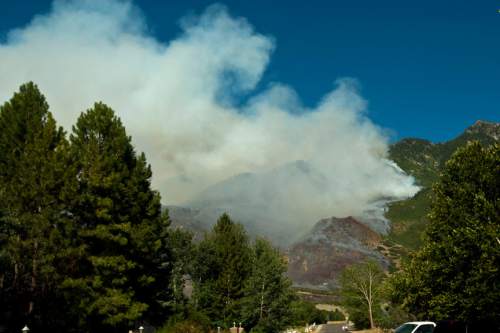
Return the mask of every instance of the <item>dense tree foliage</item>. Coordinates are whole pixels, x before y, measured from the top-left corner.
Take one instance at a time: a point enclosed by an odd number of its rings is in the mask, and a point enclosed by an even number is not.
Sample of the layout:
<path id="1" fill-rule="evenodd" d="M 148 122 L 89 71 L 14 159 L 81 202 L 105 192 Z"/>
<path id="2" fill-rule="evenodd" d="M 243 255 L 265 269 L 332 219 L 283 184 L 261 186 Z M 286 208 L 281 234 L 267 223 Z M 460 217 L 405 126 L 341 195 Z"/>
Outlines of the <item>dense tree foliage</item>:
<path id="1" fill-rule="evenodd" d="M 228 215 L 223 214 L 213 229 L 197 247 L 197 253 L 193 271 L 194 293 L 194 300 L 196 307 L 210 318 L 214 326 L 225 328 L 241 322 L 246 329 L 253 329 L 259 332 L 274 332 L 291 324 L 293 315 L 290 305 L 296 297 L 292 291 L 290 280 L 285 276 L 286 266 L 284 259 L 277 249 L 273 248 L 270 243 L 262 239 L 257 239 L 254 244 L 250 244 L 247 236 L 242 226 L 233 222 Z"/>
<path id="2" fill-rule="evenodd" d="M 163 322 L 170 309 L 170 276 L 172 260 L 168 243 L 168 217 L 162 214 L 159 194 L 150 189 L 151 170 L 143 154 L 137 156 L 123 127 L 113 111 L 102 103 L 98 103 L 80 117 L 68 142 L 62 129 L 56 125 L 44 97 L 32 82 L 22 86 L 12 99 L 0 108 L 0 291 L 1 319 L 13 331 L 27 323 L 35 330 L 98 331 L 126 330 L 140 320 L 156 323 Z"/>
<path id="3" fill-rule="evenodd" d="M 241 322 L 246 329 L 256 332 L 274 332 L 289 326 L 324 321 L 326 316 L 311 304 L 297 299 L 285 274 L 287 266 L 283 256 L 265 240 L 250 241 L 243 227 L 233 222 L 227 214 L 222 215 L 213 228 L 199 244 L 195 245 L 189 232 L 171 228 L 167 210 L 162 212 L 159 193 L 151 189 L 152 173 L 144 155 L 136 152 L 124 127 L 112 109 L 102 103 L 97 103 L 79 117 L 67 141 L 65 131 L 56 125 L 44 97 L 33 83 L 28 83 L 0 108 L 0 330 L 19 331 L 26 323 L 33 331 L 76 332 L 124 332 L 144 324 L 150 324 L 167 332 L 208 332 L 219 326 L 225 328 Z M 192 298 L 186 297 L 186 282 L 190 279 L 194 285 Z"/>
<path id="4" fill-rule="evenodd" d="M 251 271 L 250 261 L 251 251 L 247 235 L 242 226 L 233 222 L 228 215 L 224 213 L 215 225 L 212 232 L 198 245 L 197 254 L 193 278 L 195 285 L 195 296 L 197 308 L 202 310 L 213 322 L 217 326 L 226 327 L 231 323 L 241 321 L 241 301 L 243 297 L 243 291 L 244 283 Z"/>
<path id="5" fill-rule="evenodd" d="M 329 312 L 324 310 L 320 310 L 316 308 L 315 304 L 303 300 L 297 299 L 290 303 L 291 319 L 290 326 L 295 327 L 303 327 L 306 325 L 310 325 L 314 323 L 319 324 L 324 323 L 328 320 L 336 320 L 338 317 L 338 312 Z M 342 320 L 344 318 L 338 318 Z"/>
<path id="6" fill-rule="evenodd" d="M 102 322 L 123 331 L 140 318 L 155 321 L 161 320 L 168 311 L 167 306 L 169 299 L 170 252 L 168 246 L 168 217 L 162 214 L 159 194 L 150 189 L 151 170 L 143 154 L 137 156 L 121 122 L 110 108 L 101 103 L 96 103 L 94 107 L 80 116 L 70 137 L 71 147 L 71 157 L 76 167 L 76 176 L 78 180 L 77 196 L 73 202 L 72 211 L 79 228 L 79 237 L 84 246 L 84 252 L 79 265 L 84 268 L 73 278 L 66 281 L 65 287 L 77 290 L 80 294 L 78 309 L 86 314 L 85 321 L 90 328 L 99 327 Z"/>
<path id="7" fill-rule="evenodd" d="M 289 324 L 292 313 L 289 305 L 295 298 L 295 293 L 292 292 L 291 286 L 291 282 L 285 275 L 287 269 L 287 265 L 284 259 L 277 249 L 273 248 L 269 242 L 263 239 L 257 239 L 251 251 L 251 271 L 249 276 L 245 282 L 244 291 L 244 298 L 242 304 L 242 317 L 247 327 L 251 327 L 258 326 L 259 330 L 263 332 L 274 332 L 285 327 Z"/>
<path id="8" fill-rule="evenodd" d="M 62 128 L 58 127 L 50 112 L 44 97 L 32 82 L 22 86 L 12 99 L 4 104 L 0 109 L 0 186 L 1 236 L 0 262 L 2 266 L 0 281 L 3 322 L 8 323 L 11 329 L 29 321 L 36 327 L 43 326 L 56 326 L 58 318 L 49 315 L 61 298 L 58 288 L 68 270 L 71 269 L 74 255 L 71 239 L 74 233 L 74 228 L 67 204 L 71 191 L 67 154 L 68 146 Z"/>
<path id="9" fill-rule="evenodd" d="M 194 250 L 193 235 L 191 232 L 178 228 L 170 230 L 169 236 L 170 246 L 172 257 L 172 262 L 170 286 L 172 293 L 170 300 L 170 304 L 172 309 L 177 315 L 181 315 L 182 318 L 189 317 L 190 304 L 189 304 L 184 290 L 185 282 L 189 273 L 193 271 Z"/>
<path id="10" fill-rule="evenodd" d="M 447 163 L 441 176 L 434 188 L 434 197 L 429 218 L 430 222 L 425 232 L 425 244 L 403 268 L 403 272 L 394 278 L 393 296 L 398 299 L 412 312 L 420 318 L 439 319 L 455 319 L 471 322 L 483 320 L 500 323 L 500 158 L 500 148 L 498 144 L 485 149 L 476 141 L 457 151 Z"/>

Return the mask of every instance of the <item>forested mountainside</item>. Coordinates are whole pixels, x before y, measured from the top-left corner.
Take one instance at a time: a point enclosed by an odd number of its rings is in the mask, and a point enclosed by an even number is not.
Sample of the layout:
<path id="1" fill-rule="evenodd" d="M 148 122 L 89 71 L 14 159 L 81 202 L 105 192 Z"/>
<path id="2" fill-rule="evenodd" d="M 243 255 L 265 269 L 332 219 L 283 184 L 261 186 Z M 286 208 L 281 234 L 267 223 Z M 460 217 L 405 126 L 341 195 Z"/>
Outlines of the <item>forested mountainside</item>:
<path id="1" fill-rule="evenodd" d="M 421 238 L 415 234 L 420 235 L 427 222 L 426 216 L 429 211 L 432 192 L 432 185 L 437 179 L 446 162 L 458 148 L 464 146 L 467 142 L 476 140 L 487 146 L 499 141 L 500 137 L 500 123 L 477 121 L 456 138 L 442 143 L 433 143 L 427 140 L 412 138 L 404 139 L 392 145 L 389 152 L 390 158 L 394 161 L 406 172 L 414 177 L 422 189 L 419 193 L 410 199 L 390 204 L 386 216 L 391 221 L 392 230 L 388 238 L 390 242 L 394 242 L 410 249 L 416 249 L 421 243 Z"/>

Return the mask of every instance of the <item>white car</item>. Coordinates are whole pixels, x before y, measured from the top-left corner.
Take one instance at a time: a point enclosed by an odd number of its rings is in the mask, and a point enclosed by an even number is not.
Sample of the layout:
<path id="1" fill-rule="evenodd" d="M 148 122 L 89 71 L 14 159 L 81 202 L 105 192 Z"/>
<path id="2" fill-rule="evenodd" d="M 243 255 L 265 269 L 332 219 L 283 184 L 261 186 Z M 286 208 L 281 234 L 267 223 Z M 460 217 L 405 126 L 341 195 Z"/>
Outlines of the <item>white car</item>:
<path id="1" fill-rule="evenodd" d="M 416 321 L 414 322 L 409 322 L 405 323 L 397 328 L 396 328 L 394 333 L 433 333 L 434 329 L 437 325 L 433 322 L 427 321 Z"/>

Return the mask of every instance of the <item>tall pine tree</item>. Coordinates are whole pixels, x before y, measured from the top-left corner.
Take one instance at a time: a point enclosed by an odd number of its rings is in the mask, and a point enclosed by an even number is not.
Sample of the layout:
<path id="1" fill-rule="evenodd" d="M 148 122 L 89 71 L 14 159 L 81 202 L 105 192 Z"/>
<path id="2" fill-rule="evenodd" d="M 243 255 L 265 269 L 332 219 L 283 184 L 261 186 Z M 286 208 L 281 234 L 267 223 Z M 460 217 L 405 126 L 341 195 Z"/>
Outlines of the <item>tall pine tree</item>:
<path id="1" fill-rule="evenodd" d="M 168 242 L 168 216 L 162 214 L 159 194 L 150 188 L 151 170 L 143 153 L 137 156 L 121 122 L 111 109 L 102 103 L 96 103 L 94 107 L 80 116 L 70 137 L 72 159 L 76 166 L 76 178 L 78 182 L 78 193 L 72 205 L 72 212 L 79 226 L 79 236 L 86 249 L 81 262 L 81 273 L 66 282 L 69 291 L 80 293 L 79 306 L 88 329 L 103 330 L 103 323 L 109 331 L 124 331 L 145 320 L 155 324 L 164 321 L 168 310 L 170 275 L 170 254 Z"/>
<path id="2" fill-rule="evenodd" d="M 223 214 L 219 219 L 213 229 L 198 246 L 193 275 L 195 306 L 210 318 L 214 326 L 229 327 L 234 322 L 242 321 L 241 304 L 244 295 L 244 284 L 251 271 L 250 248 L 245 230 L 241 225 L 233 222 L 227 214 Z"/>
<path id="3" fill-rule="evenodd" d="M 12 323 L 11 328 L 27 323 L 34 329 L 41 327 L 61 327 L 61 319 L 50 313 L 56 309 L 64 309 L 59 286 L 74 259 L 75 251 L 71 244 L 74 227 L 66 204 L 71 192 L 67 154 L 68 146 L 62 128 L 57 127 L 44 97 L 33 82 L 21 86 L 18 92 L 0 108 L 0 264 L 2 268 L 0 279 L 0 287 L 3 322 Z"/>

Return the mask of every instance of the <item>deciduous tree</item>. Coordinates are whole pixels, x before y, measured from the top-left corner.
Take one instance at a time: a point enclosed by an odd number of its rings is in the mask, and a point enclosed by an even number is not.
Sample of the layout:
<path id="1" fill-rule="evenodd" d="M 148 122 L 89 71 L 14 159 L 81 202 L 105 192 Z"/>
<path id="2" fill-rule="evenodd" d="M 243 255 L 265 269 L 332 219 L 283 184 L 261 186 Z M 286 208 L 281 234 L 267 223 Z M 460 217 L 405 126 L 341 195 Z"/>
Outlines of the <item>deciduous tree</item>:
<path id="1" fill-rule="evenodd" d="M 379 310 L 381 289 L 382 283 L 385 275 L 382 269 L 378 263 L 372 260 L 353 265 L 346 268 L 341 274 L 340 281 L 340 288 L 343 303 L 350 315 L 351 320 L 360 314 L 364 312 L 364 317 L 368 319 L 370 327 L 375 329 L 374 312 Z"/>
<path id="2" fill-rule="evenodd" d="M 284 329 L 292 320 L 292 315 L 290 307 L 292 301 L 296 299 L 295 292 L 291 289 L 292 283 L 286 276 L 287 264 L 284 258 L 278 249 L 274 248 L 267 240 L 261 239 L 257 239 L 252 247 L 251 255 L 251 272 L 248 278 L 245 282 L 244 295 L 242 302 L 242 314 L 246 327 L 252 327 L 258 325 L 261 332 L 273 332 Z"/>
<path id="3" fill-rule="evenodd" d="M 403 268 L 403 272 L 394 279 L 393 294 L 413 313 L 422 318 L 443 319 L 454 319 L 472 322 L 486 320 L 496 323 L 500 321 L 500 159 L 500 147 L 497 143 L 489 148 L 484 148 L 476 141 L 458 150 L 446 164 L 439 180 L 433 188 L 434 193 L 431 212 L 429 216 L 430 222 L 425 232 L 424 245 Z"/>

